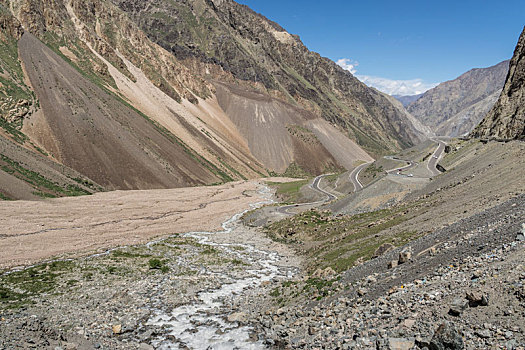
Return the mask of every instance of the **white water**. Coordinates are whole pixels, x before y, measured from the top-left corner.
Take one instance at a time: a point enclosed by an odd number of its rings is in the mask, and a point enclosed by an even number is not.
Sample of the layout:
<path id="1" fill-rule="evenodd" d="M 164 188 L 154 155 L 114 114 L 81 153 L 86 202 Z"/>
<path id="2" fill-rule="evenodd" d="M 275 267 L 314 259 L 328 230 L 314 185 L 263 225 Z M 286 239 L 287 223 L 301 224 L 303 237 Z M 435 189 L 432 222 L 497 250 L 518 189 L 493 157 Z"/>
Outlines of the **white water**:
<path id="1" fill-rule="evenodd" d="M 167 327 L 172 340 L 164 339 L 159 339 L 152 344 L 157 348 L 162 349 L 264 349 L 265 347 L 262 341 L 250 339 L 250 335 L 253 331 L 252 327 L 240 325 L 236 322 L 228 322 L 227 317 L 230 311 L 226 309 L 225 301 L 241 294 L 249 289 L 257 288 L 265 281 L 269 281 L 276 277 L 291 277 L 291 272 L 282 270 L 277 264 L 279 257 L 277 253 L 259 250 L 250 245 L 217 243 L 212 241 L 214 235 L 234 232 L 238 230 L 241 235 L 243 226 L 238 224 L 238 220 L 246 211 L 235 215 L 222 224 L 224 231 L 215 233 L 209 232 L 193 232 L 182 235 L 193 238 L 202 244 L 217 247 L 237 256 L 244 261 L 248 261 L 253 265 L 250 269 L 245 271 L 249 276 L 223 285 L 218 289 L 200 292 L 197 296 L 197 300 L 193 304 L 184 305 L 174 309 L 168 315 L 159 310 L 148 322 L 148 324 Z M 266 201 L 252 205 L 252 209 L 271 202 L 268 198 Z M 270 194 L 268 187 L 259 192 L 269 198 Z M 241 252 L 233 247 L 240 247 L 244 248 Z M 227 273 L 220 277 L 228 278 Z"/>

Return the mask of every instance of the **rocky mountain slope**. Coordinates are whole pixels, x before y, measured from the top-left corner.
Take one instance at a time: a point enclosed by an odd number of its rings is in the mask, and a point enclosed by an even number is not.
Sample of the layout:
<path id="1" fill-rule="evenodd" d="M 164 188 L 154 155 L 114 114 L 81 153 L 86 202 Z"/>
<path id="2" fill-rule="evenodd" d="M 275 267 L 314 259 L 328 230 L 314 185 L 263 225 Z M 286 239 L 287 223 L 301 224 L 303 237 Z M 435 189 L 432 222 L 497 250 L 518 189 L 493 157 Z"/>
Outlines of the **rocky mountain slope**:
<path id="1" fill-rule="evenodd" d="M 399 110 L 386 101 L 383 94 L 367 87 L 331 61 L 307 49 L 297 36 L 290 34 L 277 24 L 252 11 L 247 7 L 230 0 L 224 1 L 186 0 L 177 2 L 162 0 L 146 2 L 131 0 L 113 0 L 119 7 L 131 16 L 151 39 L 172 53 L 189 67 L 215 79 L 231 81 L 260 90 L 311 111 L 317 116 L 341 126 L 368 151 L 375 153 L 404 146 L 419 140 L 419 134 L 401 114 Z"/>
<path id="2" fill-rule="evenodd" d="M 370 156 L 394 151 L 419 141 L 423 136 L 399 105 L 392 104 L 384 94 L 367 87 L 334 63 L 307 49 L 296 36 L 291 35 L 275 23 L 232 1 L 189 0 L 177 2 L 160 1 L 148 2 L 93 0 L 87 2 L 55 0 L 44 3 L 33 0 L 1 0 L 0 5 L 1 44 L 5 50 L 0 56 L 1 136 L 20 143 L 23 147 L 85 176 L 105 189 L 147 189 L 206 184 L 264 176 L 273 172 L 290 174 L 299 168 L 301 173 L 317 174 L 326 171 L 353 167 L 356 162 L 372 160 Z"/>
<path id="3" fill-rule="evenodd" d="M 497 102 L 473 133 L 474 137 L 504 139 L 525 139 L 525 27 L 516 46 L 513 57 L 510 62 L 509 72 L 502 92 Z"/>
<path id="4" fill-rule="evenodd" d="M 456 79 L 442 83 L 424 94 L 418 99 L 407 106 L 409 112 L 438 135 L 457 137 L 470 132 L 479 122 L 495 103 L 502 89 L 508 69 L 509 61 L 504 61 L 492 67 L 470 70 Z"/>

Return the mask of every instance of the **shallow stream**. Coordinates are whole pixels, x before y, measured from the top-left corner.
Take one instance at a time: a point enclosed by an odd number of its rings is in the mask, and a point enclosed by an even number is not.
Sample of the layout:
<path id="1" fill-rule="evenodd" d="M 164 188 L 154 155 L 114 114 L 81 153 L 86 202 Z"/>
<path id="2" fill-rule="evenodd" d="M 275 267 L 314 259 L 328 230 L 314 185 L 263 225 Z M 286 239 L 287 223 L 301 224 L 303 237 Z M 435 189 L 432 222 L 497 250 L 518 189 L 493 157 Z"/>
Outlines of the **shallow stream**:
<path id="1" fill-rule="evenodd" d="M 279 255 L 275 252 L 270 252 L 258 249 L 248 244 L 214 242 L 214 237 L 225 233 L 242 235 L 244 227 L 239 219 L 246 211 L 235 215 L 222 224 L 223 231 L 217 232 L 192 232 L 182 235 L 196 240 L 201 244 L 223 250 L 250 265 L 242 278 L 235 278 L 226 272 L 220 274 L 219 278 L 230 281 L 216 289 L 203 291 L 198 294 L 194 303 L 174 308 L 169 314 L 157 309 L 154 316 L 149 320 L 148 324 L 164 327 L 167 331 L 166 335 L 156 340 L 152 345 L 159 349 L 265 349 L 264 341 L 253 334 L 253 328 L 234 321 L 229 323 L 228 316 L 233 313 L 229 306 L 228 300 L 241 297 L 250 291 L 259 288 L 263 282 L 272 280 L 276 278 L 292 278 L 293 270 L 278 265 Z M 259 191 L 267 200 L 251 205 L 253 209 L 272 202 L 270 190 L 266 186 Z M 217 272 L 212 272 L 213 276 L 217 276 Z"/>

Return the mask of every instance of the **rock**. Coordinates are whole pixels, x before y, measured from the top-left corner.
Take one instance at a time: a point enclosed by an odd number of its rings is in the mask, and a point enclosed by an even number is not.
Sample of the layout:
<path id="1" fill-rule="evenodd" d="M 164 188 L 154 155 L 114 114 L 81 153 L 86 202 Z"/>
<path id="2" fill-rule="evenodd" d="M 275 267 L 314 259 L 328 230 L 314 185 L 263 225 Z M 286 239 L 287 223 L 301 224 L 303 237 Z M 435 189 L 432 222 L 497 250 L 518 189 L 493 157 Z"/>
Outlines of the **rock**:
<path id="1" fill-rule="evenodd" d="M 478 291 L 470 291 L 466 293 L 466 297 L 469 302 L 469 306 L 472 307 L 483 306 L 487 306 L 488 304 L 488 296 L 485 296 L 482 292 Z"/>
<path id="2" fill-rule="evenodd" d="M 394 249 L 395 247 L 395 246 L 389 243 L 385 243 L 378 247 L 374 253 L 373 258 L 378 257 Z"/>
<path id="3" fill-rule="evenodd" d="M 416 321 L 413 319 L 407 319 L 402 322 L 402 325 L 407 328 L 412 328 L 414 325 Z"/>
<path id="4" fill-rule="evenodd" d="M 336 275 L 336 272 L 330 267 L 328 267 L 323 270 L 324 269 L 317 269 L 312 276 L 314 277 L 327 279 L 325 278 L 331 278 Z"/>
<path id="5" fill-rule="evenodd" d="M 518 342 L 514 339 L 507 341 L 506 344 L 506 349 L 509 350 L 515 350 L 517 348 L 518 344 Z"/>
<path id="6" fill-rule="evenodd" d="M 398 266 L 398 260 L 393 260 L 389 262 L 388 267 L 389 269 L 394 268 Z"/>
<path id="7" fill-rule="evenodd" d="M 229 314 L 227 318 L 228 322 L 238 322 L 243 323 L 247 321 L 248 317 L 249 316 L 245 313 L 241 312 L 236 312 L 236 313 Z"/>
<path id="8" fill-rule="evenodd" d="M 452 301 L 452 302 L 448 313 L 453 316 L 458 316 L 468 307 L 469 303 L 468 301 L 462 298 L 457 298 Z"/>
<path id="9" fill-rule="evenodd" d="M 480 270 L 475 270 L 477 271 L 474 271 L 471 279 L 473 280 L 475 279 L 479 279 L 483 274 L 484 273 Z"/>
<path id="10" fill-rule="evenodd" d="M 409 249 L 407 249 L 400 252 L 398 261 L 400 265 L 401 264 L 405 263 L 411 260 L 412 255 L 412 251 Z"/>
<path id="11" fill-rule="evenodd" d="M 367 277 L 366 282 L 369 284 L 373 284 L 377 282 L 377 279 L 372 275 L 371 275 Z"/>
<path id="12" fill-rule="evenodd" d="M 481 338 L 487 339 L 491 338 L 492 335 L 490 330 L 486 329 L 482 330 L 480 330 L 475 332 L 475 335 Z"/>
<path id="13" fill-rule="evenodd" d="M 388 341 L 388 349 L 391 350 L 408 350 L 412 349 L 415 345 L 415 340 L 413 339 L 397 338 L 389 338 Z"/>
<path id="14" fill-rule="evenodd" d="M 357 290 L 357 294 L 360 296 L 364 296 L 367 292 L 367 289 L 365 288 L 360 288 Z"/>
<path id="15" fill-rule="evenodd" d="M 464 345 L 462 337 L 456 329 L 453 323 L 446 321 L 440 325 L 435 332 L 430 342 L 429 346 L 430 350 L 443 350 L 447 349 L 456 350 L 460 350 L 464 348 Z"/>
<path id="16" fill-rule="evenodd" d="M 142 343 L 139 346 L 139 350 L 154 350 L 154 347 L 148 344 Z"/>
<path id="17" fill-rule="evenodd" d="M 419 336 L 417 336 L 415 340 L 416 345 L 420 348 L 422 349 L 426 349 L 430 348 L 430 339 Z"/>
<path id="18" fill-rule="evenodd" d="M 116 324 L 118 325 L 113 325 L 112 328 L 113 334 L 117 335 L 122 333 L 122 325 L 120 324 Z"/>
<path id="19" fill-rule="evenodd" d="M 525 234 L 520 232 L 521 233 L 518 233 L 516 237 L 516 241 L 525 241 Z"/>

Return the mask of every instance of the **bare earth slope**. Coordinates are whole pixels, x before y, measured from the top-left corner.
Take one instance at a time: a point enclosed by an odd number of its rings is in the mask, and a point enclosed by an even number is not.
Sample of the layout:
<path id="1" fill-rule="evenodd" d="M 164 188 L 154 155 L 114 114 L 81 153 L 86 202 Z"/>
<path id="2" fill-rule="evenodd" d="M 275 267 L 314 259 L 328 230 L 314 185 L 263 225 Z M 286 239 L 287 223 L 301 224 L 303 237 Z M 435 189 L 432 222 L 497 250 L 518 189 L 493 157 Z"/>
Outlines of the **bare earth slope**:
<path id="1" fill-rule="evenodd" d="M 491 67 L 471 70 L 453 80 L 442 83 L 427 92 L 414 102 L 406 106 L 409 112 L 438 135 L 456 137 L 470 132 L 490 109 L 495 102 L 503 86 L 508 69 L 509 62 L 508 60 Z"/>
<path id="2" fill-rule="evenodd" d="M 115 4 L 132 18 L 150 39 L 170 52 L 193 71 L 220 81 L 239 84 L 248 89 L 255 89 L 277 97 L 302 107 L 331 122 L 343 127 L 357 143 L 368 151 L 375 154 L 404 147 L 419 141 L 421 136 L 399 109 L 393 106 L 384 95 L 368 87 L 330 60 L 308 50 L 297 36 L 290 34 L 277 24 L 252 11 L 247 7 L 230 0 L 222 1 L 188 0 L 174 2 L 162 0 L 147 2 L 132 0 L 113 0 Z"/>
<path id="3" fill-rule="evenodd" d="M 71 195 L 83 195 L 93 193 L 102 190 L 102 187 L 83 175 L 76 171 L 56 162 L 40 153 L 36 153 L 11 140 L 0 132 L 0 198 L 5 199 L 15 199 L 34 200 L 43 197 L 59 197 Z"/>
<path id="4" fill-rule="evenodd" d="M 513 58 L 510 63 L 510 69 L 502 92 L 496 104 L 483 120 L 473 133 L 474 137 L 504 139 L 525 139 L 525 27 L 516 46 Z"/>
<path id="5" fill-rule="evenodd" d="M 177 140 L 171 139 L 151 122 L 104 91 L 90 82 L 32 35 L 26 32 L 19 43 L 20 53 L 33 87 L 41 101 L 42 115 L 31 118 L 26 132 L 41 145 L 53 153 L 60 162 L 86 175 L 107 188 L 132 189 L 143 189 L 212 183 L 221 179 L 193 156 Z"/>
<path id="6" fill-rule="evenodd" d="M 300 167 L 305 173 L 318 174 L 326 170 L 352 167 L 355 160 L 367 160 L 371 157 L 352 141 L 342 141 L 349 136 L 373 149 L 381 146 L 364 133 L 356 133 L 346 127 L 328 127 L 329 133 L 346 145 L 348 156 L 344 156 L 316 129 L 310 130 L 305 121 L 319 118 L 320 109 L 306 106 L 279 92 L 259 89 L 258 84 L 248 85 L 230 73 L 218 74 L 218 66 L 207 65 L 207 73 L 150 40 L 127 15 L 110 2 L 103 0 L 85 2 L 56 0 L 44 5 L 35 0 L 17 0 L 9 4 L 0 0 L 2 13 L 9 20 L 1 26 L 11 28 L 8 40 L 14 50 L 4 65 L 5 55 L 0 58 L 3 67 L 12 67 L 18 58 L 17 41 L 25 29 L 26 35 L 19 46 L 21 58 L 26 64 L 8 78 L 20 87 L 20 95 L 7 102 L 18 106 L 14 113 L 22 113 L 21 117 L 2 124 L 13 136 L 27 141 L 26 148 L 40 149 L 59 162 L 78 171 L 108 189 L 127 189 L 173 187 L 220 182 L 265 176 L 269 171 L 282 172 L 291 167 Z M 240 87 L 239 91 L 255 91 L 273 102 L 271 108 L 258 108 L 260 97 L 254 105 L 250 96 L 227 90 L 229 97 L 217 90 L 211 80 L 215 75 L 232 87 Z M 266 134 L 257 129 L 257 119 L 268 121 Z M 396 130 L 403 134 L 407 128 L 393 120 Z M 233 107 L 224 105 L 224 99 L 237 101 Z M 389 146 L 397 148 L 405 141 L 397 140 Z M 31 44 L 26 43 L 29 33 L 36 35 Z M 238 111 L 251 105 L 241 119 Z M 183 25 L 191 25 L 190 19 L 184 18 Z M 392 106 L 383 106 L 380 115 Z M 134 121 L 132 126 L 123 116 Z M 276 136 L 273 140 L 261 135 Z M 379 93 L 374 99 L 382 99 Z M 46 45 L 47 50 L 36 38 Z"/>
<path id="7" fill-rule="evenodd" d="M 353 165 L 337 161 L 334 157 L 336 150 L 330 149 L 331 154 L 307 126 L 308 122 L 318 119 L 315 115 L 279 100 L 263 94 L 254 92 L 248 92 L 230 85 L 216 83 L 216 91 L 218 103 L 247 140 L 250 151 L 267 166 L 283 173 L 292 162 L 312 173 L 321 173 L 329 169 L 333 169 L 339 166 L 351 166 Z M 357 146 L 350 153 L 361 159 L 369 156 Z M 334 128 L 332 134 L 338 133 Z"/>

